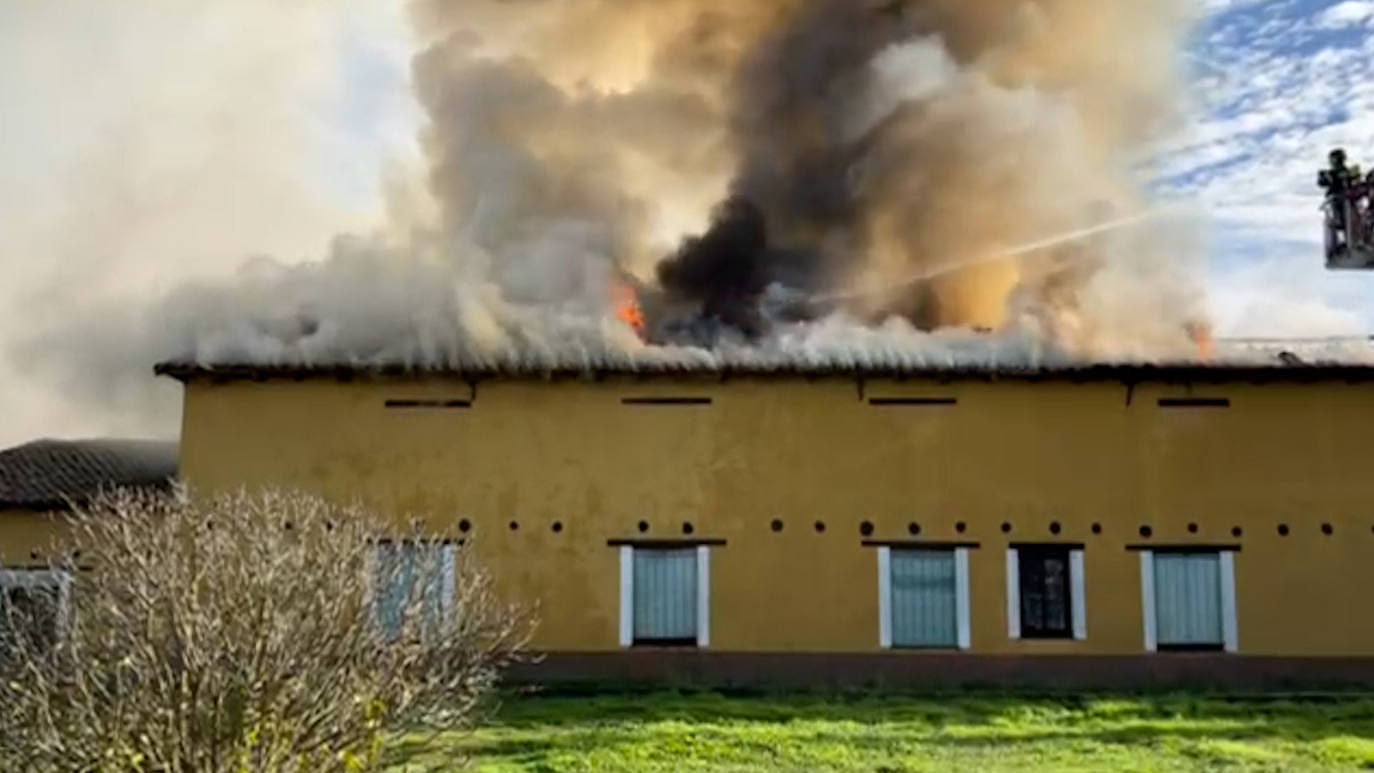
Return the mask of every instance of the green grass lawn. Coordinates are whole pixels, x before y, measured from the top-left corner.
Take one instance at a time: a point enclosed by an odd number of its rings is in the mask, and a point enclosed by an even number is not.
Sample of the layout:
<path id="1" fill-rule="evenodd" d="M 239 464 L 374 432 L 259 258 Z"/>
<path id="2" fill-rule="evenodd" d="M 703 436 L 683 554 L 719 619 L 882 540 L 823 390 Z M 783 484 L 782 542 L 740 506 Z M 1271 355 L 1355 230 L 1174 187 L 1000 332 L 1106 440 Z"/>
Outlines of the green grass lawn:
<path id="1" fill-rule="evenodd" d="M 484 773 L 527 771 L 1017 771 L 1329 771 L 1374 769 L 1374 698 L 1356 696 L 1325 699 L 1229 699 L 1186 696 L 1027 699 L 976 694 L 941 697 L 855 696 L 829 698 L 822 696 L 726 697 L 713 694 L 661 694 L 509 698 L 482 730 L 427 738 L 405 737 L 393 747 L 398 771 L 471 769 Z"/>

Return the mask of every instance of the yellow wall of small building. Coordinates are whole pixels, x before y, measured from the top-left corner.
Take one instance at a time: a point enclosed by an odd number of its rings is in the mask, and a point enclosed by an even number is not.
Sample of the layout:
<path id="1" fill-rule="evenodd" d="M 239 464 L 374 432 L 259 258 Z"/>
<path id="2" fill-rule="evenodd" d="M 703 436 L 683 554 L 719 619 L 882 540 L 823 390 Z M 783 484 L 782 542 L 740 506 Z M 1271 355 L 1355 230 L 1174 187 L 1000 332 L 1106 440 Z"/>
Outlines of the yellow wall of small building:
<path id="1" fill-rule="evenodd" d="M 978 542 L 970 560 L 972 650 L 981 653 L 1140 653 L 1143 645 L 1139 559 L 1128 544 L 1240 544 L 1235 571 L 1241 652 L 1272 655 L 1365 655 L 1374 653 L 1374 620 L 1362 596 L 1374 583 L 1373 386 L 1346 383 L 1180 385 L 1004 381 L 930 382 L 830 378 L 716 379 L 489 380 L 472 387 L 456 378 L 425 379 L 190 382 L 186 389 L 181 465 L 183 477 L 200 491 L 267 485 L 301 488 L 339 499 L 359 499 L 395 517 L 420 516 L 454 536 L 467 536 L 508 595 L 538 603 L 537 647 L 550 650 L 617 649 L 619 562 L 607 539 L 681 538 L 684 521 L 694 525 L 694 538 L 724 539 L 711 556 L 711 649 L 725 651 L 869 652 L 879 649 L 876 550 L 862 545 L 861 522 L 874 523 L 873 540 L 908 539 L 908 523 L 919 522 L 922 539 Z M 1056 541 L 1085 543 L 1088 638 L 1082 642 L 1012 641 L 1006 634 L 1005 551 L 1009 543 Z M 863 397 L 958 397 L 958 406 L 872 407 Z M 387 409 L 389 399 L 473 399 L 471 409 Z M 1161 409 L 1157 397 L 1229 397 L 1227 409 Z M 710 406 L 628 406 L 622 397 L 711 396 Z"/>
<path id="2" fill-rule="evenodd" d="M 0 568 L 27 568 L 44 567 L 57 558 L 54 554 L 57 546 L 56 541 L 64 529 L 61 513 L 49 513 L 26 510 L 0 508 Z"/>

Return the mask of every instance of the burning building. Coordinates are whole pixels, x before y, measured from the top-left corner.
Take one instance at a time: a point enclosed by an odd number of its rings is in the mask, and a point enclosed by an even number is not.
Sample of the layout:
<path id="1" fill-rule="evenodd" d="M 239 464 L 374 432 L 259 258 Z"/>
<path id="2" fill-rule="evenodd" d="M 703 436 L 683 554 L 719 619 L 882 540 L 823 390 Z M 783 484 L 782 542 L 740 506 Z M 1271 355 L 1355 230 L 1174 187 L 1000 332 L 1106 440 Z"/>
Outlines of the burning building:
<path id="1" fill-rule="evenodd" d="M 1177 53 L 1193 3 L 1060 0 L 413 0 L 415 96 L 424 113 L 424 204 L 373 235 L 337 238 L 324 261 L 288 267 L 257 264 L 233 281 L 181 287 L 146 327 L 156 341 L 134 359 L 184 383 L 181 475 L 200 491 L 273 484 L 365 501 L 398 519 L 423 516 L 490 565 L 510 596 L 539 604 L 542 675 L 605 678 L 687 671 L 719 679 L 847 678 L 1098 683 L 1374 680 L 1374 621 L 1331 602 L 1371 579 L 1371 483 L 1364 472 L 1374 368 L 1230 360 L 1215 353 L 1190 229 L 1150 199 L 1135 172 L 1178 116 Z M 125 328 L 102 319 L 77 336 L 96 362 L 110 359 L 102 332 Z"/>
<path id="2" fill-rule="evenodd" d="M 1374 370 L 1357 366 L 1216 366 L 936 369 L 707 368 L 422 372 L 396 369 L 165 365 L 160 372 L 185 382 L 182 476 L 202 491 L 282 485 L 368 503 L 398 519 L 419 515 L 492 569 L 505 592 L 539 607 L 537 679 L 689 678 L 725 682 L 954 684 L 967 681 L 1058 685 L 1328 683 L 1374 680 L 1374 621 L 1336 601 L 1374 578 L 1374 482 L 1365 474 Z"/>

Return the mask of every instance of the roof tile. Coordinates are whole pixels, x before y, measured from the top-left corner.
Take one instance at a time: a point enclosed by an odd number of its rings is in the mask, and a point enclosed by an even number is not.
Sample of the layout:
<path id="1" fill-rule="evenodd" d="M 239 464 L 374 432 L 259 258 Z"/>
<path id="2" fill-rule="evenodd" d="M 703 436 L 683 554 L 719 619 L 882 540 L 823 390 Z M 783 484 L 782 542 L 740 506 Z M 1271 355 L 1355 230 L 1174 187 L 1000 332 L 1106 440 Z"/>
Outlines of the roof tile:
<path id="1" fill-rule="evenodd" d="M 70 441 L 43 439 L 0 451 L 0 507 L 32 509 L 65 509 L 68 502 L 84 503 L 101 491 L 113 488 L 136 487 L 168 488 L 177 473 L 178 449 L 175 442 L 118 439 L 74 440 Z"/>

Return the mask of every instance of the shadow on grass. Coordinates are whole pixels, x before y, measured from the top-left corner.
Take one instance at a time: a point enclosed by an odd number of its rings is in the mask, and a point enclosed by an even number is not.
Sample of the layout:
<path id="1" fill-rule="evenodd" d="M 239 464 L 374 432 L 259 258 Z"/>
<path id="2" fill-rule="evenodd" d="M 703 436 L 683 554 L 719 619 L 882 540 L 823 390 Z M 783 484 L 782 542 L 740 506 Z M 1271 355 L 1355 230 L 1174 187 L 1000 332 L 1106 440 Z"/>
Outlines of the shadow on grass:
<path id="1" fill-rule="evenodd" d="M 1245 699 L 1191 695 L 1026 698 L 960 694 L 940 698 L 891 695 L 777 695 L 740 698 L 711 693 L 658 693 L 568 697 L 509 697 L 488 727 L 479 733 L 425 739 L 405 738 L 391 748 L 395 762 L 434 760 L 438 770 L 457 757 L 492 758 L 530 762 L 561 755 L 590 755 L 612 749 L 670 744 L 676 751 L 729 748 L 733 754 L 767 756 L 780 745 L 841 745 L 858 754 L 886 755 L 896 748 L 914 748 L 937 754 L 1058 743 L 1137 747 L 1173 743 L 1286 741 L 1314 744 L 1328 738 L 1374 738 L 1374 698 L 1350 696 L 1335 700 Z"/>
<path id="2" fill-rule="evenodd" d="M 1104 746 L 1144 746 L 1166 741 L 1235 741 L 1250 742 L 1273 738 L 1314 741 L 1327 737 L 1344 737 L 1352 733 L 1320 733 L 1299 739 L 1266 725 L 1247 725 L 1223 730 L 1200 728 L 1163 728 L 1143 727 L 1081 732 L 1033 732 L 983 733 L 972 735 L 912 734 L 903 740 L 927 750 L 984 747 L 1006 748 L 1010 746 L 1070 742 Z M 449 752 L 478 758 L 487 757 L 518 758 L 567 753 L 584 754 L 607 748 L 640 744 L 645 741 L 644 733 L 631 729 L 612 731 L 603 730 L 525 737 L 489 739 L 446 747 Z M 889 751 L 900 737 L 894 734 L 870 735 L 858 733 L 823 733 L 785 736 L 779 740 L 842 744 L 851 750 L 859 753 Z M 681 738 L 684 745 L 691 746 L 694 740 L 711 740 L 730 743 L 735 749 L 744 746 L 733 734 L 698 730 L 685 733 Z M 410 748 L 410 754 L 418 754 L 425 748 L 432 754 L 436 746 Z M 771 749 L 773 744 L 754 743 L 761 750 Z"/>
<path id="3" fill-rule="evenodd" d="M 1249 723 L 1324 726 L 1337 722 L 1374 727 L 1374 696 L 1352 696 L 1329 700 L 1296 700 L 1288 698 L 1210 696 L 1193 694 L 1176 694 L 1151 696 L 1109 695 L 1028 698 L 979 694 L 913 697 L 896 694 L 855 695 L 787 694 L 740 698 L 710 692 L 694 693 L 665 692 L 639 695 L 608 695 L 597 697 L 518 696 L 507 699 L 492 719 L 501 726 L 513 727 L 601 724 L 622 720 L 640 724 L 668 721 L 703 722 L 762 722 L 833 721 L 865 723 L 921 722 L 935 725 L 1038 721 L 1060 718 L 1081 722 L 1114 722 L 1185 719 L 1196 722 L 1243 720 Z"/>

